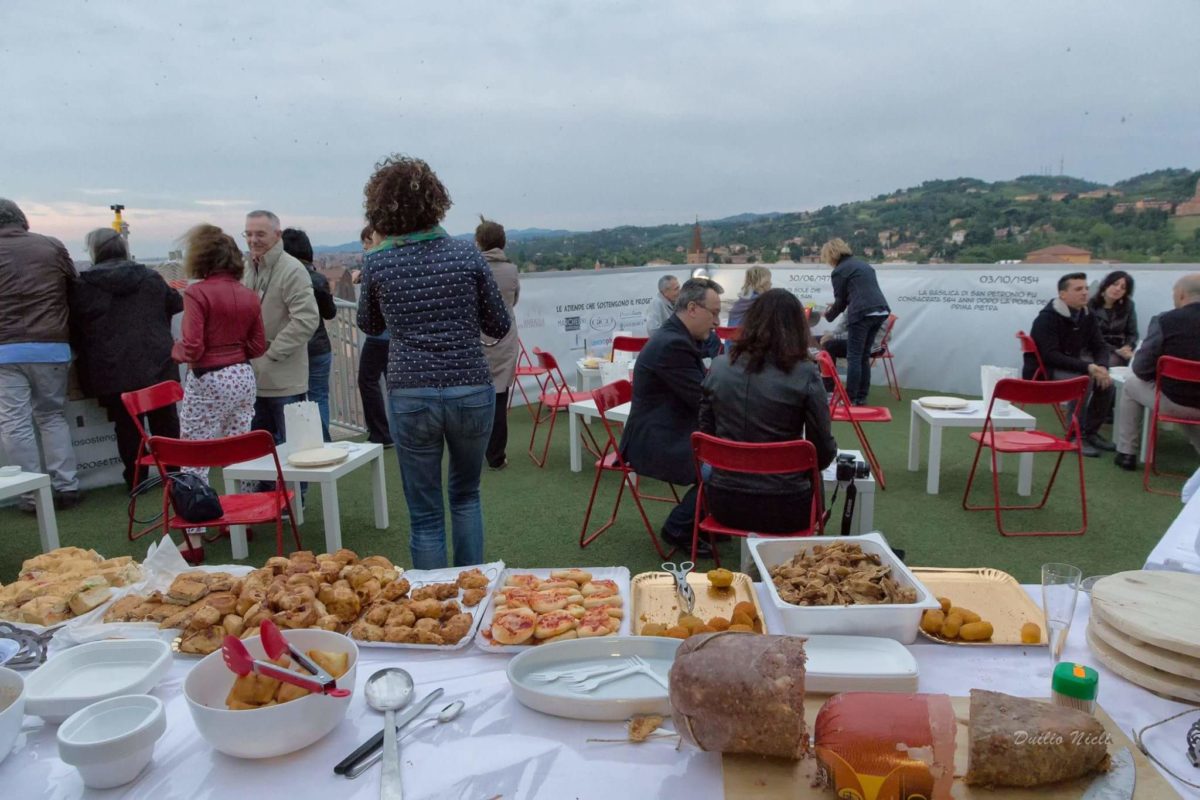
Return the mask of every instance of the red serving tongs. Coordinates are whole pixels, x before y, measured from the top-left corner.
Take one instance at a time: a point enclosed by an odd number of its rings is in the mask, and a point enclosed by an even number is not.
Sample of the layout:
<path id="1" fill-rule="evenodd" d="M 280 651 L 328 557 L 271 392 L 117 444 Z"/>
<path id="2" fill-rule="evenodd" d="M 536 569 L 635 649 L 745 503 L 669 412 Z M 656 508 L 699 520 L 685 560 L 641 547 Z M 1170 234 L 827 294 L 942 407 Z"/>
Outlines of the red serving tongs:
<path id="1" fill-rule="evenodd" d="M 326 671 L 290 643 L 272 620 L 266 619 L 260 625 L 260 637 L 267 656 L 270 660 L 275 661 L 286 652 L 303 668 L 313 675 L 318 682 L 326 686 L 331 686 L 335 685 L 335 679 Z"/>
<path id="2" fill-rule="evenodd" d="M 236 674 L 242 676 L 254 673 L 295 685 L 315 693 L 328 695 L 334 697 L 346 697 L 352 694 L 348 690 L 337 688 L 333 683 L 323 684 L 290 670 L 279 667 L 267 662 L 254 659 L 240 639 L 231 635 L 227 635 L 222 646 L 222 654 L 227 667 Z"/>

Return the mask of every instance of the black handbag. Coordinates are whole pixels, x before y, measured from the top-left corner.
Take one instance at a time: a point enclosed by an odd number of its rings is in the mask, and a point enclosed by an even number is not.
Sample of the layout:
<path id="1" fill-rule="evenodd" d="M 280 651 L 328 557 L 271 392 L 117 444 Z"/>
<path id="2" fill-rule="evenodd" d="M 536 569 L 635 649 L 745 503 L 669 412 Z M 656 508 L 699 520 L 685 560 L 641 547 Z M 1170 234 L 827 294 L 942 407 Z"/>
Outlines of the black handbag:
<path id="1" fill-rule="evenodd" d="M 170 488 L 170 497 L 177 516 L 188 522 L 200 522 L 220 518 L 224 513 L 216 492 L 198 475 L 191 473 L 172 473 Z"/>

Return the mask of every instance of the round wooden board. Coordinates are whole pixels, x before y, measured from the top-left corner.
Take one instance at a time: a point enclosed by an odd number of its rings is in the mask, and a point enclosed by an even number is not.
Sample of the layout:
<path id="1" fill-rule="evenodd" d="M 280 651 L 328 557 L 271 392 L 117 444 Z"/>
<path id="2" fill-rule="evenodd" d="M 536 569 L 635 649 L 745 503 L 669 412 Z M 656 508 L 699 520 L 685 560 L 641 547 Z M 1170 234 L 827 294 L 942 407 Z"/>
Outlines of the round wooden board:
<path id="1" fill-rule="evenodd" d="M 1138 570 L 1119 573 L 1102 578 L 1093 587 L 1091 597 L 1093 609 L 1099 608 L 1103 621 L 1112 628 L 1142 642 L 1193 658 L 1200 657 L 1200 575 L 1175 572 Z"/>
<path id="2" fill-rule="evenodd" d="M 1111 627 L 1094 608 L 1090 621 L 1090 628 L 1098 638 L 1115 649 L 1142 664 L 1192 680 L 1200 681 L 1200 659 L 1184 656 L 1140 641 Z"/>
<path id="3" fill-rule="evenodd" d="M 1170 698 L 1192 703 L 1200 703 L 1200 681 L 1191 680 L 1147 666 L 1134 660 L 1103 641 L 1089 624 L 1087 631 L 1087 641 L 1094 654 L 1106 667 L 1135 684 L 1155 693 Z"/>
<path id="4" fill-rule="evenodd" d="M 296 452 L 288 455 L 287 462 L 292 466 L 302 468 L 310 468 L 334 465 L 348 459 L 349 453 L 346 449 L 323 447 Z"/>
<path id="5" fill-rule="evenodd" d="M 942 396 L 929 396 L 918 398 L 917 402 L 925 408 L 937 410 L 953 410 L 964 409 L 969 406 L 969 401 L 961 398 Z"/>

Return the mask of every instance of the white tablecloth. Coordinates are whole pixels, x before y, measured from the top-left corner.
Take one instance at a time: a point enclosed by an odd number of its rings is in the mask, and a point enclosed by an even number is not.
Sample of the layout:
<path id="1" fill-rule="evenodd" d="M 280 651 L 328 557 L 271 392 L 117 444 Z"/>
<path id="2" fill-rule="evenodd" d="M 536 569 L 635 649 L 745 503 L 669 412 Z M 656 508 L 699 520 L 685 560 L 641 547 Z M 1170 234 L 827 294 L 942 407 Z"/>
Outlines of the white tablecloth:
<path id="1" fill-rule="evenodd" d="M 149 769 L 130 785 L 103 793 L 85 790 L 76 771 L 58 760 L 54 726 L 29 716 L 13 751 L 0 767 L 0 797 L 51 800 L 84 797 L 122 797 L 161 800 L 226 800 L 249 797 L 337 800 L 378 797 L 378 766 L 353 782 L 332 773 L 332 766 L 381 727 L 381 716 L 367 707 L 360 688 L 368 676 L 381 665 L 402 665 L 414 675 L 418 697 L 441 685 L 446 695 L 431 706 L 435 710 L 457 698 L 467 701 L 466 713 L 451 724 L 422 728 L 401 752 L 405 798 L 524 799 L 641 800 L 645 798 L 723 799 L 720 757 L 665 739 L 639 745 L 587 743 L 587 738 L 621 738 L 625 732 L 621 723 L 585 723 L 551 717 L 523 708 L 510 694 L 504 671 L 509 658 L 472 649 L 454 654 L 364 648 L 358 671 L 359 686 L 346 719 L 329 737 L 296 754 L 262 761 L 238 760 L 215 752 L 196 734 L 182 693 L 182 681 L 193 661 L 178 659 L 165 681 L 153 692 L 165 702 L 168 726 Z M 972 687 L 1028 696 L 1048 696 L 1050 663 L 1045 648 L 1004 647 L 978 648 L 919 643 L 911 646 L 920 667 L 920 691 L 966 695 Z M 1126 732 L 1189 708 L 1148 693 L 1109 672 L 1093 660 L 1083 638 L 1090 605 L 1082 593 L 1064 657 L 1093 665 L 1100 671 L 1100 703 Z M 1151 731 L 1146 744 L 1182 774 L 1196 774 L 1183 753 L 1184 734 L 1192 716 Z M 768 627 L 782 631 L 765 591 L 760 594 Z M 1185 797 L 1200 797 L 1200 793 L 1172 782 Z M 1025 587 L 1040 605 L 1040 587 Z"/>
<path id="2" fill-rule="evenodd" d="M 1200 573 L 1200 491 L 1196 491 L 1187 504 L 1182 506 L 1180 513 L 1148 557 L 1145 568 L 1151 570 L 1168 570 Z"/>

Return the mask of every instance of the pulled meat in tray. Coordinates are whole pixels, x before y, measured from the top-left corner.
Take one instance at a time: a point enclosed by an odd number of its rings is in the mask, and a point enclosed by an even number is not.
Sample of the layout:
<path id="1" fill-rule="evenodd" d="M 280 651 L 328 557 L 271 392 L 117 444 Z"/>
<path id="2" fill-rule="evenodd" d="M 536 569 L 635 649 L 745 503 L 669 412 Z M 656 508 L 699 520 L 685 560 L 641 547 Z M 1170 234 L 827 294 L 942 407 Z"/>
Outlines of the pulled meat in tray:
<path id="1" fill-rule="evenodd" d="M 884 564 L 878 555 L 864 552 L 859 544 L 836 542 L 828 545 L 816 545 L 807 551 L 799 553 L 790 560 L 771 569 L 770 576 L 780 596 L 785 602 L 802 606 L 821 606 L 867 604 L 908 604 L 917 602 L 917 590 L 912 587 L 900 586 L 891 575 L 891 567 Z"/>

